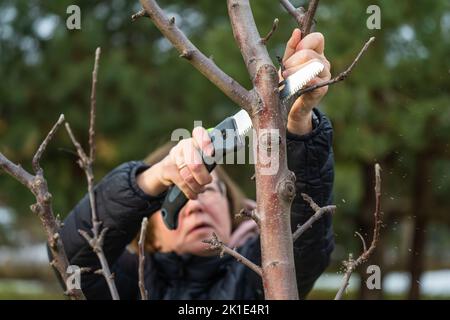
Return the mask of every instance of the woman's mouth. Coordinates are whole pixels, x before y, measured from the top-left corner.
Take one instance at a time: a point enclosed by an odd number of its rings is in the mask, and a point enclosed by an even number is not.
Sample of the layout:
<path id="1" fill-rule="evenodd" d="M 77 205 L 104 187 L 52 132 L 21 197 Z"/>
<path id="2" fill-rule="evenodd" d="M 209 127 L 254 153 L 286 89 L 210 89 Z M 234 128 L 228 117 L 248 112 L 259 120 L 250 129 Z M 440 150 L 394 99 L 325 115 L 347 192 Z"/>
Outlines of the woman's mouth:
<path id="1" fill-rule="evenodd" d="M 201 223 L 193 227 L 189 232 L 189 233 L 198 232 L 203 232 L 213 228 L 210 224 L 205 223 Z"/>

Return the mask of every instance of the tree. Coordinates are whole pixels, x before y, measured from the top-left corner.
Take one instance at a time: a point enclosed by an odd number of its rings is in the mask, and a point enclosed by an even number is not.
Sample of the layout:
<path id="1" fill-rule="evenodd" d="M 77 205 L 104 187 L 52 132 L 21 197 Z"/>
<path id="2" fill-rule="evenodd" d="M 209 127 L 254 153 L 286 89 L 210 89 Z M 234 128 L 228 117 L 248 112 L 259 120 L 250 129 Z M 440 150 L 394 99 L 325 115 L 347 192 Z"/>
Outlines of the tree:
<path id="1" fill-rule="evenodd" d="M 252 82 L 253 90 L 247 90 L 218 68 L 211 60 L 200 53 L 184 36 L 176 26 L 176 20 L 166 18 L 160 9 L 154 1 L 141 1 L 145 11 L 140 13 L 141 16 L 148 14 L 167 38 L 171 40 L 180 52 L 182 57 L 187 59 L 236 103 L 240 106 L 249 111 L 253 118 L 253 123 L 257 133 L 265 129 L 276 129 L 280 134 L 280 142 L 278 160 L 281 168 L 275 176 L 265 176 L 261 174 L 261 164 L 256 165 L 256 185 L 264 191 L 258 199 L 258 205 L 257 209 L 260 219 L 262 246 L 262 273 L 268 299 L 296 299 L 297 295 L 292 253 L 292 241 L 291 228 L 289 219 L 290 203 L 295 195 L 295 189 L 293 185 L 293 174 L 288 171 L 286 163 L 285 128 L 286 110 L 279 100 L 277 92 L 278 88 L 278 76 L 276 68 L 270 58 L 266 48 L 266 43 L 269 39 L 271 34 L 263 38 L 259 35 L 248 1 L 228 1 L 228 9 L 232 24 L 233 32 L 245 61 Z M 295 9 L 286 1 L 281 1 L 291 14 L 308 30 L 312 22 L 318 1 L 312 1 L 308 11 Z M 333 83 L 344 78 L 359 59 L 360 54 L 349 69 L 335 78 Z M 262 135 L 260 143 L 270 147 L 271 141 L 270 137 Z M 307 89 L 312 90 L 317 87 Z M 300 94 L 307 91 L 303 90 Z"/>
<path id="2" fill-rule="evenodd" d="M 203 54 L 193 45 L 176 25 L 176 18 L 168 18 L 154 0 L 140 0 L 143 10 L 132 16 L 134 20 L 140 17 L 149 17 L 161 32 L 179 52 L 181 57 L 186 59 L 208 79 L 213 83 L 233 101 L 248 112 L 252 119 L 259 148 L 272 149 L 274 143 L 272 137 L 266 133 L 275 131 L 279 133 L 279 142 L 277 146 L 277 158 L 278 170 L 276 174 L 268 175 L 263 174 L 266 161 L 259 151 L 255 167 L 256 184 L 258 189 L 257 208 L 261 238 L 262 265 L 260 275 L 262 276 L 266 299 L 298 299 L 293 254 L 293 245 L 290 221 L 290 206 L 295 195 L 294 174 L 287 168 L 285 136 L 287 114 L 291 101 L 285 105 L 280 100 L 278 94 L 278 73 L 267 51 L 266 44 L 276 27 L 275 21 L 270 33 L 265 37 L 261 37 L 255 23 L 249 0 L 227 0 L 228 11 L 234 36 L 243 58 L 253 86 L 252 90 L 247 90 L 221 70 L 214 62 Z M 312 0 L 307 10 L 297 9 L 288 1 L 279 1 L 301 26 L 303 36 L 309 33 L 319 1 Z M 295 97 L 316 88 L 338 82 L 346 77 L 373 39 L 366 45 L 352 64 L 346 71 L 330 81 L 302 90 Z M 211 245 L 220 247 L 219 239 L 211 239 Z"/>

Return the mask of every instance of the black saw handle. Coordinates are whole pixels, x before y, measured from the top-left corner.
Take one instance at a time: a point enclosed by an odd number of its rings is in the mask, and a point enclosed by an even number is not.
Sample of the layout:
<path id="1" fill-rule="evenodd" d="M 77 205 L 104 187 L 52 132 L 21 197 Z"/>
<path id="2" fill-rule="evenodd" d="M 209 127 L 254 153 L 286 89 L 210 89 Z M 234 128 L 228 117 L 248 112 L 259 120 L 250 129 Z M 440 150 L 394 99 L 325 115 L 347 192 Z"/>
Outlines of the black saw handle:
<path id="1" fill-rule="evenodd" d="M 178 228 L 178 219 L 179 213 L 182 207 L 186 204 L 189 199 L 185 195 L 177 185 L 172 186 L 167 194 L 162 206 L 161 212 L 165 223 L 168 228 L 172 230 Z M 216 167 L 216 162 L 211 164 L 205 164 L 206 168 L 210 172 Z"/>
<path id="2" fill-rule="evenodd" d="M 232 117 L 228 117 L 213 129 L 209 133 L 214 149 L 215 160 L 218 160 L 226 154 L 226 153 L 237 150 L 238 142 L 239 137 L 236 130 L 236 123 Z M 178 228 L 178 219 L 179 213 L 183 206 L 187 203 L 188 199 L 178 186 L 174 185 L 169 189 L 162 206 L 161 213 L 162 213 L 163 219 L 167 227 L 172 230 Z M 203 156 L 203 161 L 208 171 L 211 172 L 217 164 L 210 159 L 205 160 L 207 156 Z"/>

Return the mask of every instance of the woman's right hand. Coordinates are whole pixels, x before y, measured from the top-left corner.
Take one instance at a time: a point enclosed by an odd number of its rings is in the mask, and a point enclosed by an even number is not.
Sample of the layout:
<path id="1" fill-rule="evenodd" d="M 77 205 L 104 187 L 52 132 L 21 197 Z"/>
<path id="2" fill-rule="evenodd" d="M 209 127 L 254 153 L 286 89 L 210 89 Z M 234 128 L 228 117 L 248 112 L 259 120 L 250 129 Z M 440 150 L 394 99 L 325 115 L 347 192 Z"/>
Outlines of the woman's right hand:
<path id="1" fill-rule="evenodd" d="M 173 147 L 165 158 L 137 176 L 137 182 L 140 188 L 146 193 L 152 196 L 157 196 L 169 188 L 173 184 L 177 185 L 189 199 L 196 199 L 199 193 L 204 192 L 204 186 L 208 184 L 212 181 L 212 177 L 206 168 L 202 161 L 201 151 L 207 155 L 212 156 L 214 149 L 207 131 L 201 127 L 195 127 L 192 133 L 192 138 L 184 139 L 180 141 Z"/>

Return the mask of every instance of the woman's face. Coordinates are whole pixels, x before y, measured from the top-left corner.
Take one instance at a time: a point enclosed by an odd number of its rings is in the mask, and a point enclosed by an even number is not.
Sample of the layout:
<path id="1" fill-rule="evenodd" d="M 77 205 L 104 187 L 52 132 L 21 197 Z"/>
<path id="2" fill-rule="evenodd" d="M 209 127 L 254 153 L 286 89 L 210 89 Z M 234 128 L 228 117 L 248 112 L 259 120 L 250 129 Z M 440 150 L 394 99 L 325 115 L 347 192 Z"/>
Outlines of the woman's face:
<path id="1" fill-rule="evenodd" d="M 211 239 L 213 231 L 223 243 L 228 243 L 231 233 L 231 222 L 226 194 L 225 187 L 220 188 L 222 184 L 213 171 L 213 179 L 211 183 L 205 186 L 205 192 L 201 193 L 196 200 L 189 200 L 180 212 L 178 220 L 178 228 L 175 230 L 169 230 L 165 225 L 160 211 L 156 212 L 150 218 L 154 227 L 155 245 L 162 252 L 169 252 L 173 251 L 179 254 L 183 254 L 188 253 L 202 256 L 213 255 L 215 251 L 209 250 L 210 246 L 202 242 L 202 240 Z"/>

